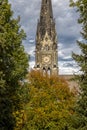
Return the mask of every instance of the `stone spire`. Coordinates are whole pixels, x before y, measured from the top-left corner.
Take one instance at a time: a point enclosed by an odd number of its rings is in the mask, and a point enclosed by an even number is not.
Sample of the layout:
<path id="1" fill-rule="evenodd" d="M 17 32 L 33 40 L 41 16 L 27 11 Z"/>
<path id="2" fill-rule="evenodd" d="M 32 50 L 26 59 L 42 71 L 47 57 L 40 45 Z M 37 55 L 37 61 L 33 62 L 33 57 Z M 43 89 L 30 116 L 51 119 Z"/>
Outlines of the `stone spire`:
<path id="1" fill-rule="evenodd" d="M 51 0 L 42 0 L 41 8 L 41 12 L 40 16 L 42 16 L 46 18 L 47 17 L 49 17 L 49 19 L 54 17 L 53 16 L 52 5 Z"/>
<path id="2" fill-rule="evenodd" d="M 57 38 L 55 26 L 55 19 L 54 21 L 53 16 L 52 5 L 51 0 L 42 0 L 41 7 L 40 16 L 40 20 L 39 18 L 37 27 L 36 40 L 36 53 L 35 58 L 36 56 L 36 62 L 35 60 L 36 64 L 35 67 L 38 68 L 40 68 L 40 70 L 46 70 L 46 73 L 49 69 L 51 72 L 52 73 L 53 73 L 55 69 L 55 73 L 58 73 L 58 68 L 57 61 L 58 63 L 57 52 Z"/>
<path id="3" fill-rule="evenodd" d="M 54 33 L 56 33 L 55 26 L 55 19 L 54 21 L 53 16 L 52 5 L 51 0 L 42 0 L 41 8 L 40 17 L 40 21 L 39 19 L 38 24 L 37 33 L 38 31 L 40 35 L 43 40 L 43 38 L 46 32 L 48 32 L 49 35 L 52 39 L 52 37 L 55 38 L 53 34 Z"/>

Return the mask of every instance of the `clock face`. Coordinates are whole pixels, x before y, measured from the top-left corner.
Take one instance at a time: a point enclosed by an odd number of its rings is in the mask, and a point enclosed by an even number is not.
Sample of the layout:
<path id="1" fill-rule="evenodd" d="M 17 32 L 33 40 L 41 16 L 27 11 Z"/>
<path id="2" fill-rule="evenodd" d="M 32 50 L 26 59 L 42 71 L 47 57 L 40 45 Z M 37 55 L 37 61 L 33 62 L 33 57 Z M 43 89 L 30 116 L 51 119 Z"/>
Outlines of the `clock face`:
<path id="1" fill-rule="evenodd" d="M 50 63 L 51 61 L 51 60 L 50 56 L 46 56 L 42 57 L 43 64 L 44 63 Z"/>
<path id="2" fill-rule="evenodd" d="M 44 62 L 46 62 L 46 63 L 50 61 L 50 58 L 46 56 L 45 58 L 44 56 Z"/>

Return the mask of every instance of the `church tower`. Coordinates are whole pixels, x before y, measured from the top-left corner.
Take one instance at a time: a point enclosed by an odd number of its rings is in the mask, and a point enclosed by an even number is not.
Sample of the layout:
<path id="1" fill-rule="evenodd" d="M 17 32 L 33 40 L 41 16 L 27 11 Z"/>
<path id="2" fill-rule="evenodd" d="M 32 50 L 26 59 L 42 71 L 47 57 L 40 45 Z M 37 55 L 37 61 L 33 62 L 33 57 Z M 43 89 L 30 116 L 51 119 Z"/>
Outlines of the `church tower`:
<path id="1" fill-rule="evenodd" d="M 41 9 L 40 15 L 40 19 L 38 21 L 36 36 L 36 42 L 35 59 L 35 68 L 36 70 L 40 70 L 44 72 L 49 73 L 51 75 L 55 74 L 58 75 L 58 60 L 57 43 L 57 36 L 55 26 L 55 19 L 54 21 L 53 16 L 52 5 L 51 0 L 42 0 Z"/>

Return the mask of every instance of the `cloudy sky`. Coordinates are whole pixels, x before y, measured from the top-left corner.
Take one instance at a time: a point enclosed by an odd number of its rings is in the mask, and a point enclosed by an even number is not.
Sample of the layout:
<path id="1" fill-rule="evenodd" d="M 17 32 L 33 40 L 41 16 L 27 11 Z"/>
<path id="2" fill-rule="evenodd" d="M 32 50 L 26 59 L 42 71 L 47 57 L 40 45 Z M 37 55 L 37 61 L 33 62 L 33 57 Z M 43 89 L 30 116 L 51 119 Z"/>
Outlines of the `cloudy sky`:
<path id="1" fill-rule="evenodd" d="M 71 74 L 78 71 L 76 63 L 72 60 L 71 55 L 73 50 L 76 53 L 80 53 L 80 51 L 77 45 L 76 44 L 76 40 L 82 40 L 79 32 L 81 31 L 81 26 L 77 24 L 77 21 L 78 15 L 75 11 L 75 8 L 70 8 L 69 5 L 69 0 L 52 0 L 53 9 L 54 17 L 56 20 L 56 27 L 58 38 L 58 53 L 59 61 L 58 59 L 59 69 L 59 73 L 62 74 Z M 27 37 L 23 44 L 25 48 L 25 51 L 31 56 L 30 65 L 31 69 L 33 67 L 35 63 L 34 64 L 35 56 L 35 37 L 36 33 L 37 21 L 39 17 L 40 11 L 41 1 L 43 0 L 9 0 L 9 1 L 12 5 L 12 9 L 14 12 L 14 17 L 16 17 L 19 15 L 21 16 L 21 20 L 20 22 L 21 26 L 25 31 L 27 35 Z"/>

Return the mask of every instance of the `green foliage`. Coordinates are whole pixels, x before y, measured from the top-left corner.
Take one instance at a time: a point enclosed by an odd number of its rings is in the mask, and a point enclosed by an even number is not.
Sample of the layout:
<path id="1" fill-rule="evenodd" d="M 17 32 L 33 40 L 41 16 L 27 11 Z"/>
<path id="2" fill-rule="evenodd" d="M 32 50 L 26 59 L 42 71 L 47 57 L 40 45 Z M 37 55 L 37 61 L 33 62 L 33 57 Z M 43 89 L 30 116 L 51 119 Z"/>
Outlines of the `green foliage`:
<path id="1" fill-rule="evenodd" d="M 76 109 L 76 113 L 75 118 L 76 120 L 77 118 L 76 123 L 74 121 L 74 128 L 76 128 L 76 130 L 86 130 L 87 128 L 87 0 L 77 0 L 75 3 L 71 0 L 71 6 L 72 6 L 76 7 L 77 11 L 78 11 L 79 15 L 78 23 L 82 25 L 82 29 L 81 34 L 83 39 L 82 43 L 81 41 L 77 41 L 78 44 L 81 50 L 81 54 L 80 55 L 72 53 L 74 54 L 72 55 L 74 60 L 75 60 L 80 68 L 81 74 L 77 76 L 76 77 L 77 81 L 78 80 L 80 87 L 80 92 L 76 106 L 75 111 Z"/>
<path id="2" fill-rule="evenodd" d="M 11 10 L 11 6 L 12 5 L 8 4 L 8 0 L 0 0 L 0 130 L 13 130 L 16 123 L 15 117 L 13 115 L 14 112 L 19 111 L 24 108 L 23 107 L 22 95 L 20 95 L 24 93 L 20 91 L 24 88 L 23 82 L 22 82 L 27 72 L 28 64 L 28 58 L 24 51 L 24 49 L 22 45 L 22 40 L 25 39 L 25 34 L 24 32 L 20 27 L 18 23 L 19 23 L 19 18 L 17 19 L 15 19 L 11 16 L 13 16 L 13 12 Z"/>
<path id="3" fill-rule="evenodd" d="M 82 36 L 86 41 L 87 39 L 87 0 L 78 0 L 75 2 L 72 0 L 70 0 L 70 6 L 76 7 L 78 14 L 79 12 L 79 16 L 78 23 L 81 24 L 82 24 L 82 33 L 81 31 Z"/>
<path id="4" fill-rule="evenodd" d="M 43 75 L 42 73 L 34 71 L 32 71 L 29 75 L 29 102 L 26 107 L 27 118 L 27 122 L 25 130 L 68 130 L 66 129 L 70 130 L 71 127 L 69 123 L 70 121 L 70 117 L 73 113 L 73 109 L 74 99 L 75 99 L 74 95 L 70 90 L 68 86 L 68 85 L 65 80 L 58 77 L 54 76 L 49 77 L 48 75 Z"/>

